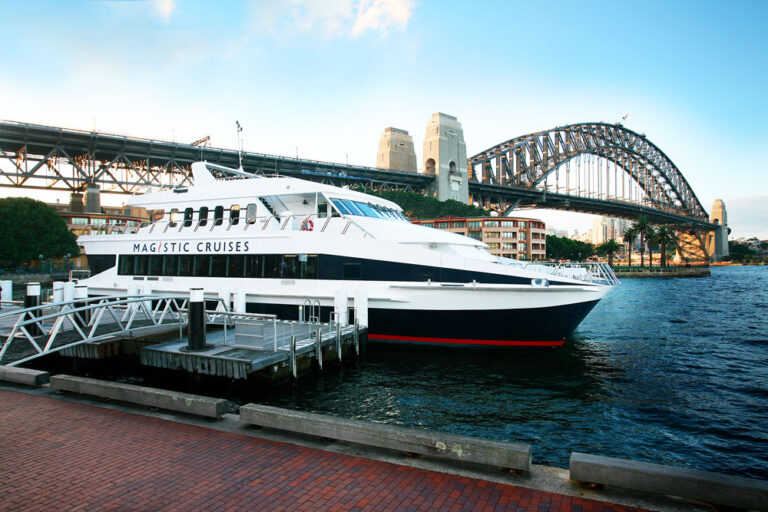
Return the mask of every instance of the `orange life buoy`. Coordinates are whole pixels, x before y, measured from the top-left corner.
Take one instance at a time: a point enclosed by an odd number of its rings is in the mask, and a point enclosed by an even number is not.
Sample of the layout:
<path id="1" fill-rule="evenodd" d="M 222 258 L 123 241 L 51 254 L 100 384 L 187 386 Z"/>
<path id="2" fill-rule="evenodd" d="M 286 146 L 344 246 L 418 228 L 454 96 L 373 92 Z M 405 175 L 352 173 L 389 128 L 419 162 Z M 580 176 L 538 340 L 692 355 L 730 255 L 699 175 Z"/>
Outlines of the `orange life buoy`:
<path id="1" fill-rule="evenodd" d="M 310 219 L 306 219 L 302 222 L 301 226 L 301 230 L 304 231 L 312 231 L 314 226 L 312 220 Z"/>

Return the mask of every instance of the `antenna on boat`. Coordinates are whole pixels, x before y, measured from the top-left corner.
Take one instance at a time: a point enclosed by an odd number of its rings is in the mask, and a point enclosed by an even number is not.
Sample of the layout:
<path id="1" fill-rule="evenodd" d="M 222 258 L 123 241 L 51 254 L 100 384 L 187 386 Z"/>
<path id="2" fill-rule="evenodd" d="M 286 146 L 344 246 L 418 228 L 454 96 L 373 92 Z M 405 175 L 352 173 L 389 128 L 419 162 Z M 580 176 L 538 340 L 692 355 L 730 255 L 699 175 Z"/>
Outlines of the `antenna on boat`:
<path id="1" fill-rule="evenodd" d="M 242 151 L 243 147 L 241 133 L 243 129 L 239 122 L 240 121 L 236 121 L 237 136 L 238 144 L 238 152 L 239 166 L 239 170 L 243 171 L 242 160 Z"/>

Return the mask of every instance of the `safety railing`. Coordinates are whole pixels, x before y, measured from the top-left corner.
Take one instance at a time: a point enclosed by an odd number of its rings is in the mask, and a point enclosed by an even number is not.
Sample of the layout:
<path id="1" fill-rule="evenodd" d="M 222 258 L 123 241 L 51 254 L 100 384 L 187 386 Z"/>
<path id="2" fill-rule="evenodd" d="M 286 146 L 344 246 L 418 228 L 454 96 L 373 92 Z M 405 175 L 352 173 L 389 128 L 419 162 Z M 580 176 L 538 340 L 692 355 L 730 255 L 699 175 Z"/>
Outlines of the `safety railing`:
<path id="1" fill-rule="evenodd" d="M 518 260 L 511 260 L 504 258 L 499 258 L 502 264 L 518 266 L 523 269 L 537 272 L 542 274 L 563 277 L 582 281 L 593 284 L 603 284 L 609 286 L 618 286 L 620 282 L 609 265 L 603 262 L 521 262 Z"/>
<path id="2" fill-rule="evenodd" d="M 151 295 L 125 295 L 79 299 L 4 312 L 0 312 L 0 323 L 15 316 L 15 320 L 0 349 L 0 364 L 17 365 L 39 357 L 87 342 L 94 342 L 125 333 L 142 331 L 164 325 L 182 325 L 187 323 L 187 297 Z M 7 361 L 6 356 L 13 343 L 27 343 L 33 350 L 32 355 L 25 355 L 12 361 Z M 222 299 L 206 299 L 220 302 L 224 311 L 228 308 Z"/>
<path id="3" fill-rule="evenodd" d="M 317 214 L 297 214 L 282 217 L 268 216 L 247 218 L 239 217 L 235 219 L 229 218 L 193 220 L 178 220 L 172 221 L 167 219 L 159 220 L 141 227 L 127 227 L 115 226 L 109 234 L 115 235 L 134 234 L 140 231 L 150 233 L 192 233 L 211 232 L 215 233 L 228 232 L 232 233 L 262 231 L 299 231 L 328 233 L 345 235 L 350 234 L 356 234 L 366 238 L 374 236 L 353 219 L 348 217 L 330 216 L 321 217 Z"/>

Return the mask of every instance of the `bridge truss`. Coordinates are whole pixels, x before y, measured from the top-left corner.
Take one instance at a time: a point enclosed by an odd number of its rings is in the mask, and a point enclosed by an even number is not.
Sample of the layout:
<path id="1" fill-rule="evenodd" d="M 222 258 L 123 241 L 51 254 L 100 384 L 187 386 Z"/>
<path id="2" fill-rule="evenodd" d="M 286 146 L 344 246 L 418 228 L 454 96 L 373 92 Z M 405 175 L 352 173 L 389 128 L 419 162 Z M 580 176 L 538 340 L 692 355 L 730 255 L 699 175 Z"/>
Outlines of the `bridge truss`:
<path id="1" fill-rule="evenodd" d="M 534 194 L 522 194 L 514 201 L 520 204 L 539 204 L 544 192 L 552 203 L 548 207 L 568 206 L 593 210 L 598 209 L 599 202 L 608 202 L 603 207 L 637 212 L 637 207 L 658 211 L 657 215 L 670 215 L 670 222 L 709 223 L 707 214 L 689 184 L 674 163 L 656 146 L 645 137 L 619 125 L 600 123 L 581 123 L 517 137 L 488 149 L 468 159 L 469 183 L 506 187 Z M 472 187 L 478 191 L 478 195 L 491 196 L 490 190 Z M 562 205 L 568 197 L 574 205 Z"/>
<path id="2" fill-rule="evenodd" d="M 196 161 L 206 160 L 219 165 L 236 168 L 241 164 L 238 151 L 194 145 L 12 122 L 2 121 L 0 125 L 0 187 L 27 188 L 47 190 L 77 192 L 96 185 L 104 193 L 131 194 L 143 192 L 151 188 L 163 188 L 189 184 L 191 176 L 191 164 Z M 417 174 L 248 152 L 242 154 L 242 164 L 245 171 L 257 174 L 278 174 L 336 185 L 358 185 L 368 190 L 398 190 L 424 192 L 433 178 Z"/>
<path id="3" fill-rule="evenodd" d="M 704 239 L 705 233 L 715 227 L 689 184 L 675 164 L 655 145 L 644 136 L 617 124 L 595 123 L 581 123 L 516 137 L 486 150 L 468 159 L 469 186 L 473 201 L 501 211 L 522 205 L 545 208 L 563 209 L 632 219 L 644 214 L 652 224 L 674 225 L 680 234 L 678 250 L 684 260 L 705 259 L 709 257 Z"/>

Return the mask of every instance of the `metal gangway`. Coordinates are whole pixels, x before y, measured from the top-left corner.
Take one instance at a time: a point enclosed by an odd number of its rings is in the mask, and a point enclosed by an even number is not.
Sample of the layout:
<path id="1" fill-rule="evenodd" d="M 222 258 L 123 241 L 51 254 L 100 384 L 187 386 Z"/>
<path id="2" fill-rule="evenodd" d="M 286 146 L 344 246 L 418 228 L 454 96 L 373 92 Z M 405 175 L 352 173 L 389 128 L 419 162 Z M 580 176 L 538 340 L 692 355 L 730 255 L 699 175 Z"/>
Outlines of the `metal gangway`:
<path id="1" fill-rule="evenodd" d="M 0 310 L 0 364 L 15 366 L 45 355 L 86 343 L 96 342 L 115 337 L 134 335 L 150 332 L 162 326 L 172 327 L 177 326 L 181 330 L 188 320 L 188 297 L 176 295 L 119 295 L 76 299 L 5 311 Z M 228 306 L 222 298 L 205 299 L 218 302 L 215 310 L 205 312 L 207 321 L 213 323 L 227 323 L 234 326 L 234 317 L 228 314 Z"/>

